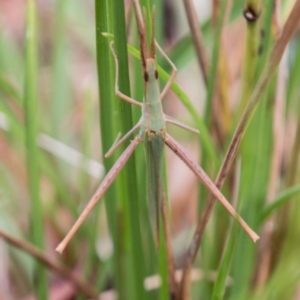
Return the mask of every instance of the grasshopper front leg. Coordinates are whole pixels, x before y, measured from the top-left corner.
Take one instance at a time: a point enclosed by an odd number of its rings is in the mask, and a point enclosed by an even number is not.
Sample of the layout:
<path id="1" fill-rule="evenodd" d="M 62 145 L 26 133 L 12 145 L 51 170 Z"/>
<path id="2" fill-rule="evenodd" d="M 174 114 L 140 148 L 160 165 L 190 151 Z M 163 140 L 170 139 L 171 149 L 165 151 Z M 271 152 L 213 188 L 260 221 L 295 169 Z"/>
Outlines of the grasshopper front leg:
<path id="1" fill-rule="evenodd" d="M 118 58 L 114 50 L 113 45 L 113 43 L 115 42 L 111 41 L 110 46 L 110 48 L 115 60 L 115 65 L 116 69 L 115 74 L 115 94 L 121 99 L 133 105 L 137 106 L 141 108 L 143 104 L 130 97 L 126 95 L 119 90 L 118 82 L 119 78 L 119 69 Z"/>
<path id="2" fill-rule="evenodd" d="M 170 77 L 168 81 L 160 95 L 160 99 L 162 100 L 165 96 L 167 92 L 170 88 L 175 79 L 177 73 L 177 69 L 175 65 L 174 64 L 163 50 L 155 40 L 155 45 L 156 47 L 162 55 L 168 62 L 170 64 L 172 68 L 172 72 Z"/>
<path id="3" fill-rule="evenodd" d="M 122 154 L 108 173 L 97 190 L 92 197 L 83 211 L 61 243 L 57 246 L 56 251 L 62 253 L 65 247 L 81 225 L 88 215 L 104 194 L 108 188 L 114 180 L 125 164 L 139 143 L 142 142 L 142 139 L 138 134 Z"/>

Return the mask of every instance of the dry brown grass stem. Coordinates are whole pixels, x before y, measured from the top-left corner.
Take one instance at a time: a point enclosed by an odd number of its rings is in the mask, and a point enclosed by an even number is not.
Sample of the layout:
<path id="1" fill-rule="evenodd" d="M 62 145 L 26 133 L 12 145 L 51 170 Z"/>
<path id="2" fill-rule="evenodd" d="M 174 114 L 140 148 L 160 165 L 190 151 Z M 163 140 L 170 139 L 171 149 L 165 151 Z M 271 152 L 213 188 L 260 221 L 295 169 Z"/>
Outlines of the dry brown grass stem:
<path id="1" fill-rule="evenodd" d="M 199 66 L 202 71 L 203 78 L 206 86 L 207 86 L 208 82 L 208 73 L 209 69 L 208 62 L 208 56 L 205 48 L 201 31 L 199 25 L 199 21 L 198 21 L 195 9 L 191 0 L 183 0 L 184 4 L 191 33 L 196 52 L 196 55 L 198 60 Z"/>

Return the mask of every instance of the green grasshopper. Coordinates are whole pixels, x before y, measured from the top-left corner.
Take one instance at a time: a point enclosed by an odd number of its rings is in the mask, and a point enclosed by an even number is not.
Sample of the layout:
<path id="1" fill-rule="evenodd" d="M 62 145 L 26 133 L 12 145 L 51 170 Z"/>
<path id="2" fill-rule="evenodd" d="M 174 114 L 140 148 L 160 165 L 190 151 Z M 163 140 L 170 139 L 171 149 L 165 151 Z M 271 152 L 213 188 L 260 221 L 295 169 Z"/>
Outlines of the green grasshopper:
<path id="1" fill-rule="evenodd" d="M 213 196 L 217 198 L 229 213 L 235 218 L 250 237 L 256 242 L 259 237 L 246 223 L 239 215 L 230 204 L 201 167 L 188 155 L 179 143 L 166 132 L 166 122 L 190 131 L 198 133 L 197 130 L 172 119 L 163 113 L 161 101 L 164 97 L 175 79 L 177 71 L 175 66 L 155 40 L 153 30 L 150 48 L 148 52 L 145 28 L 141 11 L 137 1 L 134 2 L 140 39 L 140 48 L 142 68 L 145 88 L 143 103 L 137 101 L 119 91 L 118 84 L 118 59 L 113 48 L 113 41 L 110 45 L 115 61 L 116 68 L 115 93 L 121 99 L 131 104 L 141 108 L 142 114 L 140 119 L 136 125 L 116 143 L 112 147 L 104 157 L 108 157 L 126 140 L 139 128 L 139 133 L 131 142 L 108 173 L 69 232 L 55 250 L 61 253 L 87 216 L 104 194 L 125 164 L 137 146 L 140 142 L 144 142 L 146 153 L 146 160 L 148 167 L 149 200 L 156 205 L 156 220 L 158 228 L 159 215 L 163 200 L 163 190 L 162 159 L 165 144 L 192 170 L 197 177 L 208 189 Z M 173 70 L 169 79 L 161 93 L 160 92 L 158 81 L 158 74 L 155 61 L 155 50 L 156 48 L 171 66 Z"/>

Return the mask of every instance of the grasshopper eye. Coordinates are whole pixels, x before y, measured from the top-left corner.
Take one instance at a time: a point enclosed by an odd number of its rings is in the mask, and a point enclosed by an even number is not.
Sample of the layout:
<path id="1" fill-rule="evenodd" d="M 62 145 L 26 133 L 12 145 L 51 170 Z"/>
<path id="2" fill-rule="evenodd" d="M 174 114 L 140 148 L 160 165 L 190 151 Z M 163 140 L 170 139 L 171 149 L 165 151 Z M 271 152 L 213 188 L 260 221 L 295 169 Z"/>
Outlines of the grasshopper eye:
<path id="1" fill-rule="evenodd" d="M 158 79 L 158 73 L 156 69 L 155 72 L 155 79 Z"/>
<path id="2" fill-rule="evenodd" d="M 144 81 L 147 82 L 148 82 L 149 78 L 149 76 L 147 72 L 144 72 Z"/>

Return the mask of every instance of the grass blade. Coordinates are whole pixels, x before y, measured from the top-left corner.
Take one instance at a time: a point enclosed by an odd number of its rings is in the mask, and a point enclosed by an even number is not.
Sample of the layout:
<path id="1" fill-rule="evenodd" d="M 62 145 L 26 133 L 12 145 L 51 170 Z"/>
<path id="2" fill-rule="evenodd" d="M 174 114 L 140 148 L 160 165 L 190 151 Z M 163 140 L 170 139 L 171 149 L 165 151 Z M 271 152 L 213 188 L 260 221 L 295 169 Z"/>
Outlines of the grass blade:
<path id="1" fill-rule="evenodd" d="M 26 141 L 27 163 L 29 190 L 31 210 L 31 214 L 30 218 L 31 222 L 30 226 L 31 228 L 31 239 L 34 245 L 41 249 L 44 249 L 44 233 L 43 218 L 42 203 L 40 198 L 39 165 L 39 152 L 36 141 L 38 125 L 37 120 L 38 113 L 37 106 L 37 70 L 38 60 L 37 41 L 36 6 L 35 0 L 29 0 L 27 4 L 26 38 L 26 50 L 24 100 L 26 121 Z M 47 299 L 47 277 L 46 270 L 41 264 L 37 263 L 36 270 L 36 277 L 35 285 L 36 293 L 39 299 Z"/>

